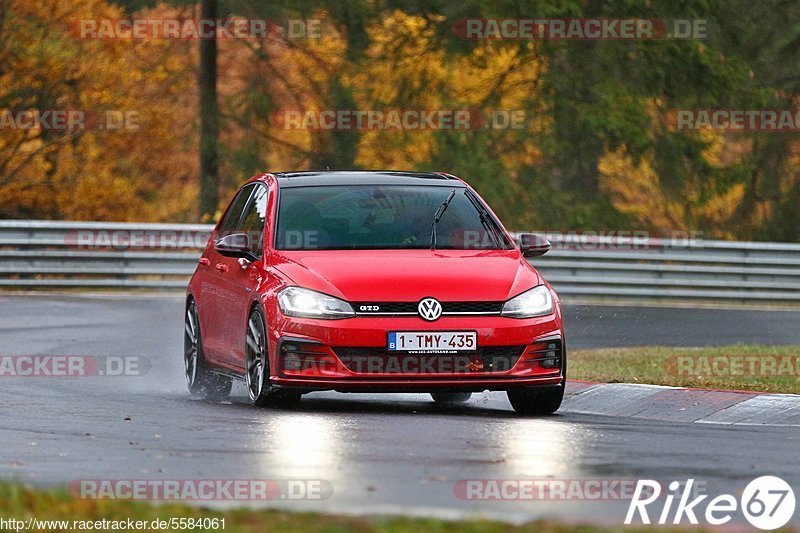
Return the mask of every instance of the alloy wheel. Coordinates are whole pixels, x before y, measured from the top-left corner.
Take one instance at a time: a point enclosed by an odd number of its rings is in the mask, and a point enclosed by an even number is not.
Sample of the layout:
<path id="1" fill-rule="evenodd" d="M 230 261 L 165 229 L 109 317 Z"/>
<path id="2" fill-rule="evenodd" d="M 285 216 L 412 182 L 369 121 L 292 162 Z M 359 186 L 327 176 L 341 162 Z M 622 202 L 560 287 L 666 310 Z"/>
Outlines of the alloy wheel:
<path id="1" fill-rule="evenodd" d="M 260 316 L 257 312 L 252 312 L 248 322 L 246 357 L 246 371 L 245 375 L 247 388 L 251 401 L 255 401 L 260 397 L 264 384 L 267 367 L 267 360 L 266 337 L 263 322 Z"/>
<path id="2" fill-rule="evenodd" d="M 184 343 L 184 354 L 185 374 L 188 385 L 190 389 L 194 387 L 197 376 L 199 346 L 199 340 L 197 310 L 193 301 L 188 307 L 186 313 Z"/>

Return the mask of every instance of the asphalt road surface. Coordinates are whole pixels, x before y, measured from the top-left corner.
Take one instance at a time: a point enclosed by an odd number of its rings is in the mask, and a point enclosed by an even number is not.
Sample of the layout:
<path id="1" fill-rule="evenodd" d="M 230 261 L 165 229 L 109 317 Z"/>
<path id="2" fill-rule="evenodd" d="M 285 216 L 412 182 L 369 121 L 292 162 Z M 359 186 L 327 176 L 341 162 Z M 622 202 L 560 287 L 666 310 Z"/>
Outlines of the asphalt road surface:
<path id="1" fill-rule="evenodd" d="M 464 499 L 458 489 L 461 480 L 535 479 L 576 480 L 632 480 L 650 478 L 664 481 L 696 479 L 708 494 L 739 494 L 748 481 L 761 475 L 779 475 L 797 489 L 800 485 L 797 428 L 683 424 L 570 413 L 568 409 L 553 417 L 525 419 L 514 415 L 502 394 L 476 394 L 468 404 L 455 407 L 436 406 L 424 395 L 347 395 L 321 392 L 308 395 L 295 410 L 259 409 L 248 406 L 241 385 L 229 401 L 214 403 L 190 398 L 182 374 L 182 301 L 179 297 L 123 297 L 39 296 L 0 296 L 0 355 L 48 354 L 139 357 L 147 371 L 143 376 L 0 378 L 0 478 L 22 480 L 49 487 L 86 479 L 181 480 L 259 479 L 308 481 L 308 487 L 323 482 L 323 499 L 215 502 L 215 506 L 246 505 L 350 513 L 394 513 L 451 517 L 483 516 L 518 522 L 544 517 L 621 525 L 629 500 L 503 501 Z M 800 344 L 800 314 L 786 311 L 595 307 L 566 307 L 568 340 L 572 347 L 651 345 L 707 345 L 739 343 Z"/>

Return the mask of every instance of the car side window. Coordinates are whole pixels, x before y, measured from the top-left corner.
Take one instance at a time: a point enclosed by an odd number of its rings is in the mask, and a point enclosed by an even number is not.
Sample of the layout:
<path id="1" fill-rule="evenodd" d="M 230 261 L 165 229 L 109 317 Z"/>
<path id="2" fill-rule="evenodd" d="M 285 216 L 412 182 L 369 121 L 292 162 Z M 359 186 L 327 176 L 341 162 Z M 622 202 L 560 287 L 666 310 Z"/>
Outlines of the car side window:
<path id="1" fill-rule="evenodd" d="M 247 234 L 250 239 L 250 251 L 254 256 L 259 257 L 262 255 L 262 248 L 263 236 L 267 214 L 268 189 L 262 185 L 257 185 L 252 194 L 245 210 L 241 225 L 241 231 Z"/>
<path id="2" fill-rule="evenodd" d="M 218 234 L 216 238 L 220 238 L 230 234 L 239 232 L 241 227 L 240 222 L 242 218 L 242 214 L 253 191 L 253 186 L 248 186 L 242 188 L 233 199 L 220 224 Z"/>

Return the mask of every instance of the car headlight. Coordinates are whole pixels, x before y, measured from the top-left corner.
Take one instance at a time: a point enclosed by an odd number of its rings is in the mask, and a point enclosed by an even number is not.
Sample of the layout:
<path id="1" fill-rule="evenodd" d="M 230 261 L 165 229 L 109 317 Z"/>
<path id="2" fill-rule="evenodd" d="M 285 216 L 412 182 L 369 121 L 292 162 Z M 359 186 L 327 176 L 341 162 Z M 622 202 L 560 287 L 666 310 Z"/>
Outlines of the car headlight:
<path id="1" fill-rule="evenodd" d="M 549 289 L 543 285 L 539 285 L 512 298 L 505 302 L 501 315 L 516 318 L 529 318 L 551 314 L 554 309 L 553 299 Z"/>
<path id="2" fill-rule="evenodd" d="M 336 319 L 351 317 L 355 316 L 354 311 L 349 303 L 337 298 L 311 290 L 298 287 L 288 287 L 279 292 L 278 301 L 281 311 L 288 316 L 311 318 Z"/>

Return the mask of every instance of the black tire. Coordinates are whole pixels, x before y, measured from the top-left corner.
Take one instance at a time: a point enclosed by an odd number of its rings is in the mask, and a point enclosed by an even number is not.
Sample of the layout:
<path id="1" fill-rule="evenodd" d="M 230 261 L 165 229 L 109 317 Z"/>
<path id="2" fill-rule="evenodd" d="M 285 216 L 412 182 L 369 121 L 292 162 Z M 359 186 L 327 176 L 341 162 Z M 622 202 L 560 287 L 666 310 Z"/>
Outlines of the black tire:
<path id="1" fill-rule="evenodd" d="M 532 387 L 512 389 L 507 391 L 508 399 L 516 413 L 526 415 L 547 415 L 556 412 L 559 408 L 563 399 L 565 388 L 563 384 L 552 387 Z"/>
<path id="2" fill-rule="evenodd" d="M 201 333 L 196 304 L 194 300 L 190 299 L 186 308 L 184 339 L 184 357 L 185 375 L 187 382 L 187 387 L 191 394 L 208 399 L 222 399 L 228 397 L 232 388 L 232 378 L 215 373 L 206 362 L 203 354 Z"/>
<path id="3" fill-rule="evenodd" d="M 435 403 L 448 404 L 458 404 L 467 402 L 473 394 L 469 392 L 436 392 L 430 394 Z"/>
<path id="4" fill-rule="evenodd" d="M 300 401 L 302 394 L 296 391 L 273 388 L 269 381 L 270 372 L 265 321 L 262 312 L 257 308 L 253 308 L 248 319 L 245 350 L 246 356 L 245 382 L 251 402 L 258 407 L 270 406 L 289 407 Z"/>

